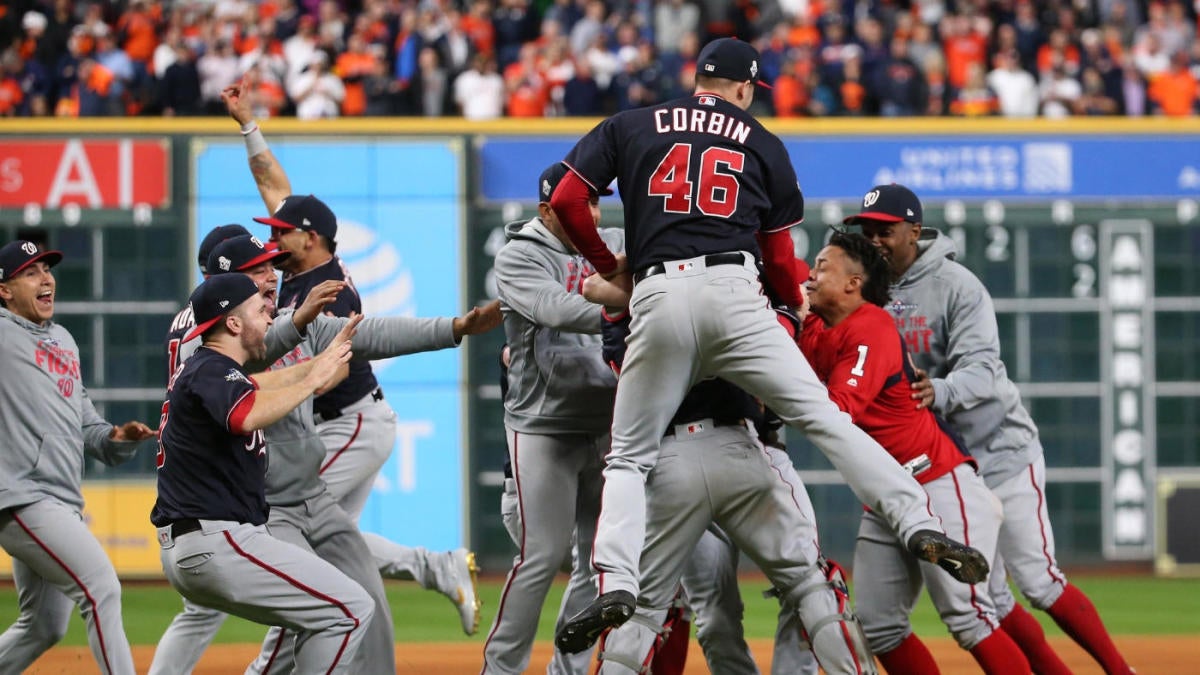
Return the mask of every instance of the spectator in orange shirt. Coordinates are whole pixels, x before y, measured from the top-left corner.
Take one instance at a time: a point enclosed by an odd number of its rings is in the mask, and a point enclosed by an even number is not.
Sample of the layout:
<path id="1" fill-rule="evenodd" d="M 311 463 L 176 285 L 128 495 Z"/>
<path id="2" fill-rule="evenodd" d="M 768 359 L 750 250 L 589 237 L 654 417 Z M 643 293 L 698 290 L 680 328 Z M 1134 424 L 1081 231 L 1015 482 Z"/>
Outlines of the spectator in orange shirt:
<path id="1" fill-rule="evenodd" d="M 11 59 L 19 60 L 19 56 L 10 50 L 4 57 L 4 66 L 0 71 L 0 116 L 13 117 L 17 115 L 19 106 L 23 103 L 24 97 L 21 86 L 9 63 Z"/>
<path id="2" fill-rule="evenodd" d="M 977 64 L 982 67 L 986 64 L 987 52 L 987 32 L 979 30 L 978 22 L 987 22 L 979 16 L 975 18 L 976 26 L 969 17 L 952 15 L 945 18 L 943 22 L 943 47 L 945 54 L 948 83 L 955 88 L 960 88 L 965 85 L 971 64 Z"/>
<path id="3" fill-rule="evenodd" d="M 539 70 L 538 64 L 539 52 L 537 46 L 531 43 L 526 43 L 520 48 L 518 61 L 505 68 L 504 77 L 507 94 L 507 107 L 508 115 L 514 117 L 545 117 L 548 94 L 546 82 Z"/>
<path id="4" fill-rule="evenodd" d="M 1147 95 L 1151 105 L 1151 112 L 1174 117 L 1189 116 L 1197 112 L 1198 87 L 1196 78 L 1189 69 L 1189 60 L 1187 52 L 1181 50 L 1172 55 L 1170 69 L 1154 77 L 1149 84 Z"/>
<path id="5" fill-rule="evenodd" d="M 843 67 L 843 77 L 839 87 L 841 106 L 841 114 L 849 116 L 861 116 L 867 114 L 868 108 L 867 91 L 861 79 L 861 63 L 858 55 L 845 60 Z"/>
<path id="6" fill-rule="evenodd" d="M 144 68 L 148 68 L 158 43 L 158 28 L 159 18 L 154 16 L 144 0 L 132 0 L 129 7 L 119 20 L 116 26 L 121 46 L 132 60 Z"/>
<path id="7" fill-rule="evenodd" d="M 367 101 L 363 80 L 374 71 L 375 58 L 363 36 L 359 32 L 350 36 L 347 42 L 347 51 L 339 55 L 335 63 L 334 71 L 342 80 L 345 85 L 345 94 L 341 104 L 342 116 L 360 116 L 365 114 Z"/>
<path id="8" fill-rule="evenodd" d="M 773 88 L 771 92 L 776 117 L 785 118 L 792 118 L 806 115 L 809 97 L 802 82 L 795 72 L 795 63 L 785 58 L 781 64 L 781 72 L 772 85 Z"/>
<path id="9" fill-rule="evenodd" d="M 1061 62 L 1069 75 L 1073 76 L 1077 75 L 1081 66 L 1081 57 L 1079 49 L 1069 40 L 1068 33 L 1059 27 L 1050 32 L 1049 41 L 1038 50 L 1037 61 L 1037 69 L 1039 73 L 1045 73 L 1051 70 L 1055 62 Z M 1055 54 L 1059 54 L 1061 58 L 1054 58 Z"/>
<path id="10" fill-rule="evenodd" d="M 493 55 L 495 48 L 495 31 L 491 18 L 491 2 L 487 0 L 475 0 L 471 4 L 467 14 L 462 17 L 462 29 L 469 37 L 478 52 L 488 55 Z"/>

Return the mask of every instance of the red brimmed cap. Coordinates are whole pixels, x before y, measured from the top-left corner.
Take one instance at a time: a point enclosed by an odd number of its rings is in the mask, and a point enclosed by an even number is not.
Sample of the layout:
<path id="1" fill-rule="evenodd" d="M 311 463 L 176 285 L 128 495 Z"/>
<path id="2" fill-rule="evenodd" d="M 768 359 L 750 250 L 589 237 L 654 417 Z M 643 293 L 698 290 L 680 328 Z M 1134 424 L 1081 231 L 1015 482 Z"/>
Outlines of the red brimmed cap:
<path id="1" fill-rule="evenodd" d="M 212 251 L 206 263 L 207 274 L 216 275 L 238 271 L 244 271 L 267 261 L 280 261 L 291 256 L 290 252 L 282 251 L 271 245 L 265 244 L 252 235 L 246 234 L 221 241 Z"/>
<path id="2" fill-rule="evenodd" d="M 315 232 L 326 237 L 331 241 L 336 239 L 337 229 L 337 220 L 331 209 L 323 202 L 312 195 L 291 195 L 286 197 L 273 215 L 268 217 L 255 217 L 254 221 L 274 227 L 289 229 L 298 229 Z"/>
<path id="3" fill-rule="evenodd" d="M 570 170 L 561 162 L 556 162 L 544 171 L 543 171 L 538 180 L 538 195 L 539 202 L 549 202 L 557 186 Z M 600 190 L 597 194 L 601 196 L 613 195 L 613 191 L 607 187 Z"/>
<path id="4" fill-rule="evenodd" d="M 876 186 L 864 196 L 861 211 L 857 214 L 844 218 L 844 224 L 859 224 L 864 220 L 919 223 L 923 222 L 922 206 L 918 197 L 908 188 L 898 184 Z"/>
<path id="5" fill-rule="evenodd" d="M 193 291 L 189 299 L 189 304 L 197 325 L 182 338 L 185 343 L 205 333 L 227 314 L 235 309 L 248 299 L 259 293 L 258 285 L 248 276 L 243 274 L 218 274 L 208 278 Z"/>
<path id="6" fill-rule="evenodd" d="M 227 224 L 216 227 L 206 235 L 199 246 L 198 255 L 198 264 L 202 274 L 208 275 L 207 264 L 209 256 L 214 248 L 223 241 L 241 235 L 249 235 L 250 233 L 246 228 L 239 224 Z"/>
<path id="7" fill-rule="evenodd" d="M 64 256 L 60 251 L 43 249 L 31 241 L 23 240 L 17 240 L 0 247 L 0 282 L 8 281 L 28 266 L 38 261 L 45 261 L 50 268 L 59 263 Z"/>

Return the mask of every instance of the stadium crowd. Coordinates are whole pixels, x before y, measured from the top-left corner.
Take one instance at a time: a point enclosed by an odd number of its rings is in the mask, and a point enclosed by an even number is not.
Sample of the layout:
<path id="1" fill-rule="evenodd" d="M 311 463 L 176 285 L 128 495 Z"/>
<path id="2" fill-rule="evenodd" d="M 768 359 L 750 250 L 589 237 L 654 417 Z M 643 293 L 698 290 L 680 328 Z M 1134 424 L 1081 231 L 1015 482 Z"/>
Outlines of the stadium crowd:
<path id="1" fill-rule="evenodd" d="M 652 104 L 692 91 L 698 47 L 713 37 L 734 36 L 754 42 L 761 52 L 763 79 L 774 87 L 759 97 L 757 114 L 781 116 L 951 116 L 1194 115 L 1200 108 L 1200 42 L 1196 42 L 1198 0 L 747 0 L 7 0 L 0 8 L 0 116 L 223 115 L 221 89 L 245 77 L 259 118 L 287 115 L 309 118 L 371 115 L 496 117 L 591 116 Z"/>

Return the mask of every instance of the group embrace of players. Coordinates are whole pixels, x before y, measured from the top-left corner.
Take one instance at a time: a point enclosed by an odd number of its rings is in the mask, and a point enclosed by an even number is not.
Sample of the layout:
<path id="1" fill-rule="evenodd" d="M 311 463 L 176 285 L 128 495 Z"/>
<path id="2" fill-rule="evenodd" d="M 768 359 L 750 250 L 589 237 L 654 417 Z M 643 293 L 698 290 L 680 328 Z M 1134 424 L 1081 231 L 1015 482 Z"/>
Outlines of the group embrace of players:
<path id="1" fill-rule="evenodd" d="M 744 553 L 765 573 L 780 604 L 773 673 L 871 673 L 936 673 L 939 669 L 907 618 L 924 586 L 951 633 L 987 673 L 1068 673 L 1035 621 L 1010 594 L 1007 577 L 1111 673 L 1131 673 L 1088 599 L 1058 570 L 1045 498 L 1045 464 L 1037 432 L 1001 362 L 992 302 L 982 284 L 955 260 L 954 244 L 922 223 L 922 202 L 902 185 L 877 185 L 810 264 L 795 259 L 789 228 L 803 220 L 803 197 L 783 144 L 747 112 L 758 84 L 759 56 L 749 44 L 723 38 L 700 52 L 694 96 L 607 118 L 537 179 L 538 217 L 510 225 L 495 267 L 500 299 L 456 318 L 363 318 L 357 295 L 336 254 L 337 218 L 314 196 L 293 195 L 236 85 L 224 93 L 230 113 L 239 122 L 272 234 L 266 244 L 238 224 L 214 229 L 201 245 L 202 282 L 167 335 L 170 381 L 156 432 L 138 421 L 115 427 L 99 417 L 83 389 L 75 339 L 53 320 L 56 253 L 22 240 L 0 247 L 0 415 L 12 449 L 0 458 L 0 545 L 12 556 L 22 615 L 0 638 L 0 670 L 20 672 L 63 636 L 72 605 L 81 608 L 94 656 L 103 673 L 134 673 L 114 568 L 80 517 L 83 451 L 111 465 L 131 458 L 140 442 L 157 435 L 158 497 L 153 512 L 164 572 L 185 603 L 157 647 L 152 673 L 188 673 L 229 613 L 272 627 L 248 672 L 396 673 L 391 617 L 381 578 L 413 579 L 452 598 L 468 635 L 479 621 L 473 556 L 465 550 L 431 554 L 359 532 L 356 524 L 373 481 L 394 442 L 395 418 L 370 370 L 369 360 L 453 347 L 464 337 L 505 324 L 504 402 L 510 466 L 502 511 L 518 550 L 483 650 L 483 673 L 524 673 L 549 585 L 565 561 L 574 560 L 571 581 L 559 613 L 551 673 L 586 673 L 596 641 L 601 673 L 680 673 L 691 619 L 713 673 L 758 673 L 743 636 L 736 566 Z M 840 566 L 821 554 L 813 508 L 780 440 L 782 424 L 796 427 L 832 462 L 864 505 L 854 558 L 853 601 Z M 621 188 L 626 228 L 599 228 L 598 199 L 614 179 Z"/>

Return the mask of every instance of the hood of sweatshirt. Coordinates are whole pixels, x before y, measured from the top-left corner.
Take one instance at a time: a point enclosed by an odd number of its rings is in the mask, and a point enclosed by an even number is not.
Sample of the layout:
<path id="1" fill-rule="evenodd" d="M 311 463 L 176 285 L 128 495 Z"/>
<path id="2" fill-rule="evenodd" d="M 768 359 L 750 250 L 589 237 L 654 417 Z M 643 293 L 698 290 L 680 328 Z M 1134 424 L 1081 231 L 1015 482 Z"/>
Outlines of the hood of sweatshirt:
<path id="1" fill-rule="evenodd" d="M 902 288 L 916 284 L 938 271 L 944 260 L 955 260 L 958 254 L 957 247 L 952 239 L 939 231 L 931 228 L 922 228 L 917 244 L 919 254 L 909 269 L 896 281 L 895 286 Z"/>
<path id="2" fill-rule="evenodd" d="M 505 233 L 507 240 L 528 240 L 537 242 L 563 254 L 572 255 L 578 255 L 567 248 L 548 228 L 538 216 L 528 221 L 519 221 L 508 223 L 505 227 Z"/>

